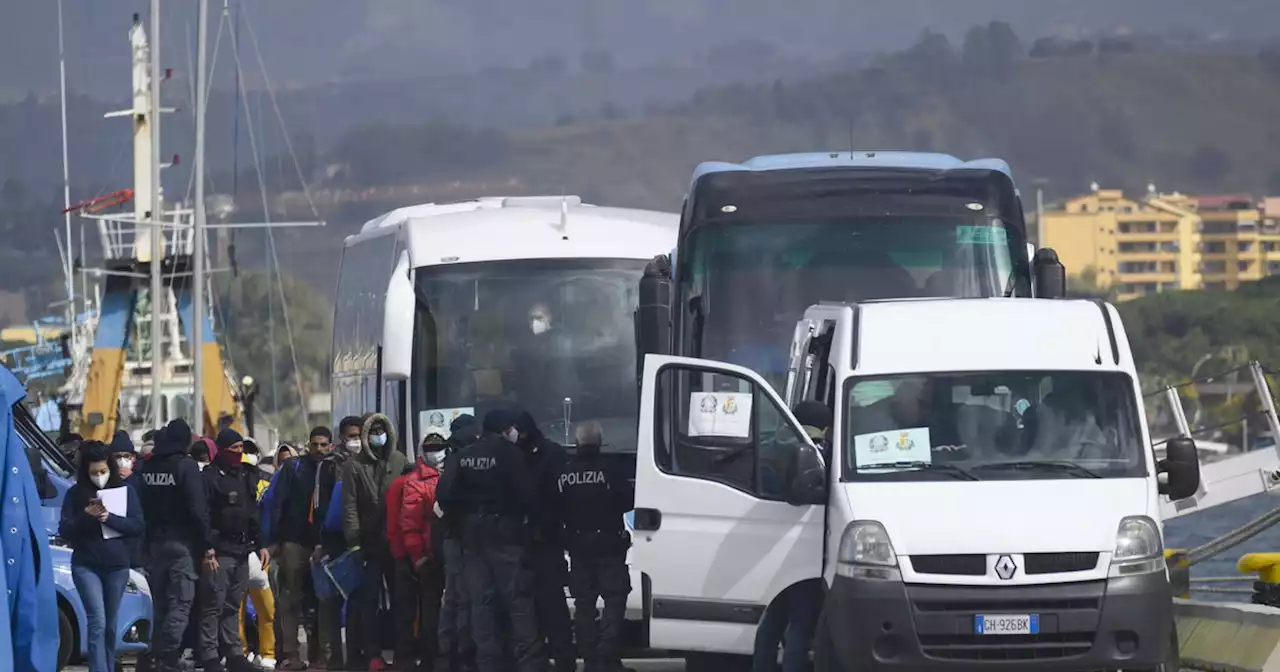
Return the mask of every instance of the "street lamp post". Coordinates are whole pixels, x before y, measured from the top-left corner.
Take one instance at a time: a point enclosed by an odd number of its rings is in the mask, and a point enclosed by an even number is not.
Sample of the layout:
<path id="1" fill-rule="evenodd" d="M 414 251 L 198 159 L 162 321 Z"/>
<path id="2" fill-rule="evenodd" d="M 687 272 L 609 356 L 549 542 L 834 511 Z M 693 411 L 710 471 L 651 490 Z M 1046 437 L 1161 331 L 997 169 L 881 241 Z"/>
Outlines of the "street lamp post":
<path id="1" fill-rule="evenodd" d="M 258 391 L 258 387 L 252 376 L 246 375 L 241 379 L 241 388 L 240 393 L 241 399 L 244 409 L 246 430 L 249 436 L 254 436 L 254 401 Z"/>

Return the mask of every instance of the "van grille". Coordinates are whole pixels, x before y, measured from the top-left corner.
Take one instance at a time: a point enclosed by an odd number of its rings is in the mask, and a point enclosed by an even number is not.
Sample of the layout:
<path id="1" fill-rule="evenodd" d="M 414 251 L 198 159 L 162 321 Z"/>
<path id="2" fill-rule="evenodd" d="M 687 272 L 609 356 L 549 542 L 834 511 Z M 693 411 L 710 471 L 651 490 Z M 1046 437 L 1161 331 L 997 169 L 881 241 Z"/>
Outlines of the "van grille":
<path id="1" fill-rule="evenodd" d="M 1088 571 L 1096 568 L 1100 554 L 1096 552 L 1064 552 L 1062 553 L 1037 553 L 1024 555 L 1025 573 L 1029 575 L 1037 575 L 1084 571 Z"/>
<path id="2" fill-rule="evenodd" d="M 987 570 L 986 556 L 979 554 L 967 554 L 963 555 L 916 555 L 910 556 L 910 562 L 914 571 L 923 574 L 946 575 L 981 576 L 985 575 Z"/>
<path id="3" fill-rule="evenodd" d="M 1067 658 L 1088 653 L 1096 637 L 1105 587 L 1104 580 L 1065 585 L 992 587 L 944 586 L 907 586 L 922 653 L 934 659 L 973 661 L 1034 661 Z M 1040 632 L 1034 635 L 985 636 L 973 632 L 974 616 L 987 614 L 1033 614 L 1039 616 Z"/>

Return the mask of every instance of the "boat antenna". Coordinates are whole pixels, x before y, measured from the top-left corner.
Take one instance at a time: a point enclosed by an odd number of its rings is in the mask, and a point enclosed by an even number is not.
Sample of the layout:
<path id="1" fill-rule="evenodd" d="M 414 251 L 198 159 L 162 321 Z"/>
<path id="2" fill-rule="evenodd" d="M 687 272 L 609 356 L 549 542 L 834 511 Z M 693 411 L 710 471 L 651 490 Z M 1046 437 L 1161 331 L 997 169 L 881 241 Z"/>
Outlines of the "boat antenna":
<path id="1" fill-rule="evenodd" d="M 854 132 L 854 119 L 850 115 L 848 123 L 848 133 L 850 153 L 850 160 L 854 158 L 855 151 Z"/>

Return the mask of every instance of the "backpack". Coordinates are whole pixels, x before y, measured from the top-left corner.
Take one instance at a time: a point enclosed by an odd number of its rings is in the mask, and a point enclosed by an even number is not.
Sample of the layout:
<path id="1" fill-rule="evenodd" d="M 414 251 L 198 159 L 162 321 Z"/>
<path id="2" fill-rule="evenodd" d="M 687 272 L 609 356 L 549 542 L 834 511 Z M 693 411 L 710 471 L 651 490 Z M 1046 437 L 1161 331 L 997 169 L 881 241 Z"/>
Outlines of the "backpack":
<path id="1" fill-rule="evenodd" d="M 284 487 L 279 485 L 280 477 L 284 469 L 277 469 L 273 474 L 268 485 L 259 498 L 260 508 L 260 525 L 262 538 L 270 542 L 274 542 L 274 521 L 277 517 L 279 505 L 283 498 L 279 493 Z M 300 468 L 301 464 L 299 458 L 293 458 L 292 462 L 294 475 Z"/>

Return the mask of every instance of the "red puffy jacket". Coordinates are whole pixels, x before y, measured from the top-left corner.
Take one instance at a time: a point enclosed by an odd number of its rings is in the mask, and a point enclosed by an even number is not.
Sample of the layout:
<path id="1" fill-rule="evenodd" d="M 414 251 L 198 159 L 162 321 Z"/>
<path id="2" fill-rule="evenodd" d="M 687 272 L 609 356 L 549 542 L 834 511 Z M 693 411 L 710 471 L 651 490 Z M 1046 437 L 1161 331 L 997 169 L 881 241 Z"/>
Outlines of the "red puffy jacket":
<path id="1" fill-rule="evenodd" d="M 412 473 L 400 476 L 393 480 L 385 496 L 386 516 L 386 531 L 392 557 L 396 559 L 402 559 L 406 557 L 406 545 L 400 522 L 402 513 L 403 495 L 407 481 L 413 477 Z"/>
<path id="2" fill-rule="evenodd" d="M 435 558 L 435 553 L 432 541 L 432 530 L 436 517 L 434 510 L 436 502 L 436 490 L 440 474 L 437 469 L 419 461 L 414 472 L 407 476 L 403 488 L 403 503 L 399 518 L 403 546 L 411 560 L 416 564 L 419 560 Z"/>

